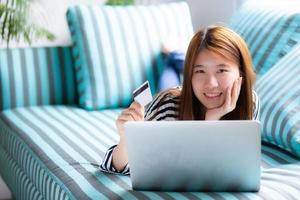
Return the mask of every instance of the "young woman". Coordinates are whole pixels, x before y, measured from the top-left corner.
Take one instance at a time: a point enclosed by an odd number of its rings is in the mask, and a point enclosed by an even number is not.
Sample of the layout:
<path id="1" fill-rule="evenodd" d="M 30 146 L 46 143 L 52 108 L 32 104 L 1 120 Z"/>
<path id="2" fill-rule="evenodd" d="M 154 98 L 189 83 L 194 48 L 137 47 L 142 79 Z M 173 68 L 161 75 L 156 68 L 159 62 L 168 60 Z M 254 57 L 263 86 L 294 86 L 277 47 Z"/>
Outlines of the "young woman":
<path id="1" fill-rule="evenodd" d="M 128 109 L 126 109 L 121 113 L 116 122 L 117 128 L 120 135 L 120 143 L 109 148 L 100 167 L 102 171 L 113 173 L 129 174 L 128 160 L 124 132 L 124 123 L 128 121 L 151 120 L 245 120 L 258 119 L 259 107 L 258 97 L 252 89 L 253 84 L 255 80 L 255 74 L 252 67 L 251 57 L 245 42 L 238 34 L 228 28 L 221 26 L 215 26 L 200 31 L 195 34 L 190 43 L 187 52 L 185 61 L 182 87 L 175 88 L 159 93 L 150 104 L 145 113 L 143 107 L 136 102 L 133 102 Z"/>

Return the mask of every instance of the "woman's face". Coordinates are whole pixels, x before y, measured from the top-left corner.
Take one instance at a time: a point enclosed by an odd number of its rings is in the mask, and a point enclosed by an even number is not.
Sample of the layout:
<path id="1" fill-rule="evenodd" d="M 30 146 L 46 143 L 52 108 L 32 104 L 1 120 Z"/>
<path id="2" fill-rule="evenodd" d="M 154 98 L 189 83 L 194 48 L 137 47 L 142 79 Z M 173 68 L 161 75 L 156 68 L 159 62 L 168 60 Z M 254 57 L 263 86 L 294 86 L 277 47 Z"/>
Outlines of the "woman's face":
<path id="1" fill-rule="evenodd" d="M 225 100 L 226 90 L 231 85 L 240 77 L 238 64 L 220 55 L 206 49 L 200 51 L 197 57 L 193 67 L 192 84 L 193 92 L 200 102 L 204 105 L 206 109 L 211 109 L 216 108 L 222 106 Z"/>

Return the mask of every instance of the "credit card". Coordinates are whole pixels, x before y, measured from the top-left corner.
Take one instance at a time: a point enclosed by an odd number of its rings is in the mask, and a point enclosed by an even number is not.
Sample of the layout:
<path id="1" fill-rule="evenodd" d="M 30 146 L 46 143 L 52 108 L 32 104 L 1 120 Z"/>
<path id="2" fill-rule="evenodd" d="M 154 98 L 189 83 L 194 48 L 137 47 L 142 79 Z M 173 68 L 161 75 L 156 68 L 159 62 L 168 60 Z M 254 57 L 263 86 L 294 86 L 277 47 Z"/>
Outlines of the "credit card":
<path id="1" fill-rule="evenodd" d="M 133 91 L 133 95 L 134 101 L 138 102 L 139 103 L 143 106 L 145 106 L 151 102 L 153 98 L 151 93 L 150 86 L 148 81 L 145 82 L 139 87 L 135 90 Z"/>

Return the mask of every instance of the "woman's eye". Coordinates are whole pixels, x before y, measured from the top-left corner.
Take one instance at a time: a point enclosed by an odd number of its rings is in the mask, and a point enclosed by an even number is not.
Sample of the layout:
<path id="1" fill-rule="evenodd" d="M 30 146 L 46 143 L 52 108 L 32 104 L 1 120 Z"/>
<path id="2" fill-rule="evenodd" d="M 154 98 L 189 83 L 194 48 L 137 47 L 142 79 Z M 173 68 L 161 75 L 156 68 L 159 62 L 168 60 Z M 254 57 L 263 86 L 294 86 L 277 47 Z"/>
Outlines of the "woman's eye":
<path id="1" fill-rule="evenodd" d="M 195 73 L 204 73 L 204 70 L 195 70 Z"/>
<path id="2" fill-rule="evenodd" d="M 219 72 L 217 73 L 221 73 L 228 72 L 228 70 L 222 69 L 221 69 L 217 71 Z"/>

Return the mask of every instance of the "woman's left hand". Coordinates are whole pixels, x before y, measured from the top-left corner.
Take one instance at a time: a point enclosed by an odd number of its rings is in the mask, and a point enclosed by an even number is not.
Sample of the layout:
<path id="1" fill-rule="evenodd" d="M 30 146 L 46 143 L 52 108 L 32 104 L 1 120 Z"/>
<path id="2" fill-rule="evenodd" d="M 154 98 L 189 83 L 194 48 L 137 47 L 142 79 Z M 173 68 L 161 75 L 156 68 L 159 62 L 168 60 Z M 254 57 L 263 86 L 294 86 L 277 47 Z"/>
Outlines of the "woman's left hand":
<path id="1" fill-rule="evenodd" d="M 239 97 L 242 81 L 242 77 L 239 77 L 232 85 L 228 87 L 226 91 L 226 95 L 224 103 L 219 107 L 207 110 L 205 116 L 205 120 L 217 120 L 221 119 L 221 117 L 234 110 L 236 106 L 237 101 Z"/>

